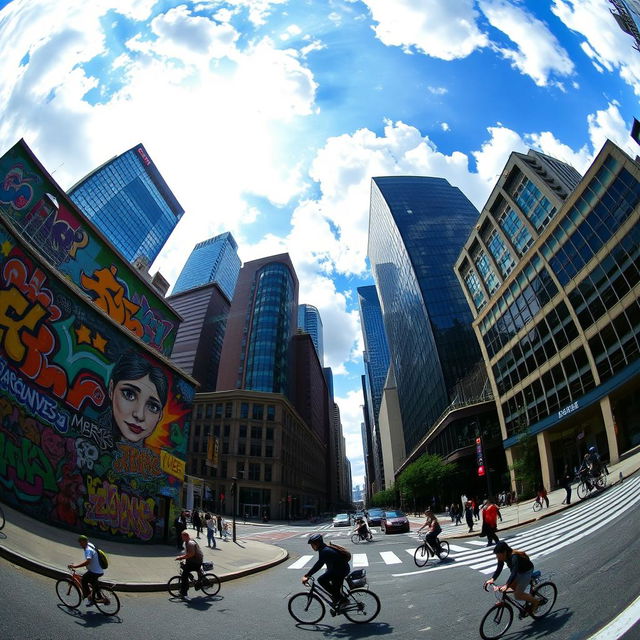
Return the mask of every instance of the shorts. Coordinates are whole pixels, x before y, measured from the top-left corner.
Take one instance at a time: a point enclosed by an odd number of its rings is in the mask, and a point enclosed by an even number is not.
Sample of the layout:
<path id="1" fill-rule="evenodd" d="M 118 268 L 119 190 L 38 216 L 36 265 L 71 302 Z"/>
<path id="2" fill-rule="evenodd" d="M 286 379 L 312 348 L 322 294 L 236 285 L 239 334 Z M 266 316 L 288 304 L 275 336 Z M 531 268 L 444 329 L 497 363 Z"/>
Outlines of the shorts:
<path id="1" fill-rule="evenodd" d="M 522 591 L 526 591 L 526 590 L 530 583 L 532 574 L 532 570 L 522 573 L 517 574 L 513 582 L 514 590 Z"/>

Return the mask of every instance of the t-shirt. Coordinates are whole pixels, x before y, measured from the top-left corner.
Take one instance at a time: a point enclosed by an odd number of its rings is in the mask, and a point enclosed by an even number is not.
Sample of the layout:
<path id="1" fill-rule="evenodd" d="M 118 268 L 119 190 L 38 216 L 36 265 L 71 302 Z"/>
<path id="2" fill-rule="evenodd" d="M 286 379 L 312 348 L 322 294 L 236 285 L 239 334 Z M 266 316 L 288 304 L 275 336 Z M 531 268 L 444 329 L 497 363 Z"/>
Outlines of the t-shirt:
<path id="1" fill-rule="evenodd" d="M 202 563 L 203 559 L 203 555 L 202 551 L 199 546 L 195 540 L 190 539 L 186 544 L 185 551 L 187 554 L 192 548 L 195 552 L 195 555 L 190 558 L 191 561 Z"/>
<path id="2" fill-rule="evenodd" d="M 87 543 L 87 546 L 84 550 L 84 557 L 89 560 L 89 564 L 87 566 L 88 571 L 93 573 L 102 575 L 104 571 L 100 565 L 97 551 L 95 547 L 92 543 Z"/>

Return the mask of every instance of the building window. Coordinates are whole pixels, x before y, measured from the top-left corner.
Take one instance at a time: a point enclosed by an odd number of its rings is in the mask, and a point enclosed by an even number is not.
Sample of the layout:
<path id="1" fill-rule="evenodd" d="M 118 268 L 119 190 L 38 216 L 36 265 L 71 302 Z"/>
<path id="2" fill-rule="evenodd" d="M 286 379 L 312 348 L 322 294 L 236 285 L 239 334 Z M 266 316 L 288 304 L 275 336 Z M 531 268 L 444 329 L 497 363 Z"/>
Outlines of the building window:
<path id="1" fill-rule="evenodd" d="M 245 424 L 240 424 L 239 427 L 239 437 L 242 438 L 246 438 L 247 434 L 247 425 Z"/>
<path id="2" fill-rule="evenodd" d="M 232 416 L 232 404 L 231 402 L 227 402 L 226 404 L 225 402 L 225 415 L 224 413 L 225 418 L 231 418 Z"/>
<path id="3" fill-rule="evenodd" d="M 246 443 L 243 439 L 238 442 L 238 455 L 245 455 L 246 453 Z"/>
<path id="4" fill-rule="evenodd" d="M 252 426 L 251 429 L 251 438 L 253 439 L 257 439 L 261 440 L 262 438 L 262 428 L 257 426 Z"/>
<path id="5" fill-rule="evenodd" d="M 249 412 L 249 404 L 245 402 L 242 402 L 240 408 L 240 418 L 248 418 Z"/>
<path id="6" fill-rule="evenodd" d="M 486 298 L 478 277 L 475 271 L 470 268 L 464 278 L 468 290 L 473 300 L 476 309 L 479 310 L 486 305 Z"/>
<path id="7" fill-rule="evenodd" d="M 207 404 L 206 407 L 206 418 L 211 420 L 213 411 L 213 407 L 211 404 Z"/>
<path id="8" fill-rule="evenodd" d="M 273 405 L 267 405 L 267 418 L 266 416 L 267 421 L 274 421 L 275 419 L 275 406 Z"/>
<path id="9" fill-rule="evenodd" d="M 254 420 L 262 420 L 263 418 L 263 414 L 264 406 L 261 404 L 253 404 L 252 411 L 252 416 Z"/>
<path id="10" fill-rule="evenodd" d="M 493 294 L 499 286 L 500 282 L 492 268 L 488 258 L 482 249 L 479 249 L 474 256 L 474 263 L 488 290 L 489 294 Z"/>
<path id="11" fill-rule="evenodd" d="M 265 464 L 264 467 L 264 481 L 269 483 L 272 479 L 272 465 L 270 464 Z"/>
<path id="12" fill-rule="evenodd" d="M 516 264 L 509 250 L 505 244 L 497 230 L 494 229 L 491 234 L 487 245 L 489 250 L 500 270 L 503 277 L 505 277 L 512 271 Z"/>
<path id="13" fill-rule="evenodd" d="M 216 403 L 215 408 L 215 418 L 221 418 L 222 416 L 223 405 L 220 403 Z"/>
<path id="14" fill-rule="evenodd" d="M 260 463 L 249 463 L 249 480 L 256 481 L 260 480 Z"/>
<path id="15" fill-rule="evenodd" d="M 265 457 L 273 457 L 273 445 L 267 444 L 265 446 Z"/>
<path id="16" fill-rule="evenodd" d="M 266 430 L 266 440 L 269 441 L 273 440 L 273 437 L 274 431 L 272 427 L 267 427 Z"/>
<path id="17" fill-rule="evenodd" d="M 250 455 L 253 456 L 257 456 L 255 457 L 261 456 L 262 452 L 262 446 L 260 442 L 252 442 L 250 446 Z"/>

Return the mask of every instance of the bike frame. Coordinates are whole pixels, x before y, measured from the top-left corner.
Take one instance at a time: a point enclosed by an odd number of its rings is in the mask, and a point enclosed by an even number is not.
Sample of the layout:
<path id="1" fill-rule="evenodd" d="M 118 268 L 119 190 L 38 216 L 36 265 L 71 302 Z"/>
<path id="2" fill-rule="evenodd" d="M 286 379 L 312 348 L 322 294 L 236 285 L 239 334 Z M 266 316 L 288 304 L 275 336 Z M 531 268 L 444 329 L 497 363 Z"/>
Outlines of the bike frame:
<path id="1" fill-rule="evenodd" d="M 81 596 L 83 596 L 82 575 L 75 570 L 76 569 L 71 569 L 71 579 L 77 586 L 80 590 Z M 94 602 L 96 597 L 101 598 L 100 586 L 98 581 L 97 586 L 98 593 L 94 590 L 93 586 L 90 582 L 88 585 L 90 592 L 89 598 Z"/>
<path id="2" fill-rule="evenodd" d="M 333 599 L 330 593 L 316 581 L 313 577 L 309 577 L 307 585 L 311 583 L 309 594 L 309 596 L 314 595 L 318 596 L 324 603 L 328 605 L 329 609 L 341 613 L 345 611 L 357 610 L 357 604 L 353 603 L 345 604 L 341 605 L 339 609 L 334 608 Z M 350 590 L 345 589 L 344 582 L 340 590 L 343 597 L 348 598 Z"/>

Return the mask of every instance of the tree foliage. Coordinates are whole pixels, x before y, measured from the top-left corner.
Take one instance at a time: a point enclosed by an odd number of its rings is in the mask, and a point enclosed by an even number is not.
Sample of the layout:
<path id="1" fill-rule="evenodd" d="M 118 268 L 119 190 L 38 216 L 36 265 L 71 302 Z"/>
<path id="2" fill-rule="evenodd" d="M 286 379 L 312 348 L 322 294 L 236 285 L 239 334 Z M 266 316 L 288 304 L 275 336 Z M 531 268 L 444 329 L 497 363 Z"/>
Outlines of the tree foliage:
<path id="1" fill-rule="evenodd" d="M 371 506 L 376 507 L 382 507 L 380 508 L 396 506 L 397 500 L 397 493 L 394 485 L 388 489 L 380 491 L 373 495 L 371 499 Z"/>
<path id="2" fill-rule="evenodd" d="M 439 455 L 425 454 L 408 466 L 397 479 L 396 486 L 404 501 L 410 501 L 422 504 L 428 504 L 432 496 L 438 496 L 442 494 L 445 483 L 456 472 L 456 465 L 452 463 L 446 463 Z"/>
<path id="3" fill-rule="evenodd" d="M 513 464 L 509 467 L 514 473 L 516 484 L 516 489 L 519 499 L 532 497 L 535 493 L 536 485 L 541 482 L 541 476 L 538 447 L 536 438 L 530 434 L 528 427 L 521 425 L 518 429 L 518 444 L 514 451 Z"/>

